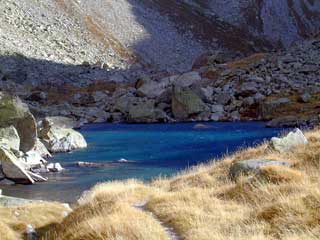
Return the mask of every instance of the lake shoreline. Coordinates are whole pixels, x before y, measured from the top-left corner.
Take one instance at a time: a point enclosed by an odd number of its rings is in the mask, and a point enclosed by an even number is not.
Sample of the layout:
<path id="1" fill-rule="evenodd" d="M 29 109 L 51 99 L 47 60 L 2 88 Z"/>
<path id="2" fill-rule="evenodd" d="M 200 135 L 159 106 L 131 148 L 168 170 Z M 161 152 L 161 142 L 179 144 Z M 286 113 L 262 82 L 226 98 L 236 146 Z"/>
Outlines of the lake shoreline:
<path id="1" fill-rule="evenodd" d="M 239 122 L 205 123 L 201 122 L 165 124 L 86 124 L 79 130 L 84 136 L 88 142 L 88 148 L 67 153 L 61 153 L 54 155 L 50 162 L 58 162 L 67 170 L 60 173 L 52 173 L 43 176 L 50 178 L 48 182 L 29 186 L 8 186 L 2 187 L 7 195 L 18 197 L 73 203 L 80 197 L 81 193 L 93 187 L 96 183 L 117 180 L 125 180 L 129 178 L 136 178 L 148 182 L 160 176 L 172 176 L 193 166 L 205 163 L 241 148 L 253 146 L 266 139 L 280 134 L 288 129 L 269 129 L 264 127 L 264 122 L 255 121 L 253 122 Z M 150 151 L 146 148 L 147 144 L 151 147 Z M 66 198 L 60 196 L 71 196 Z"/>

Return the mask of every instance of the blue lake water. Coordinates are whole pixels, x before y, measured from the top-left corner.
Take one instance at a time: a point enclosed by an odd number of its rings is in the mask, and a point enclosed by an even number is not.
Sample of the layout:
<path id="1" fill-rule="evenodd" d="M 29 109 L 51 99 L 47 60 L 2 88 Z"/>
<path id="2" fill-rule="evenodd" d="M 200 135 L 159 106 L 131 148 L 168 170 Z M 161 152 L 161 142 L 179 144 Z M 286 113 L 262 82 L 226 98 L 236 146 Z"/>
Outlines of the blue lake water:
<path id="1" fill-rule="evenodd" d="M 67 169 L 61 173 L 48 174 L 49 181 L 29 186 L 13 185 L 0 185 L 6 195 L 35 199 L 54 200 L 69 202 L 75 201 L 83 191 L 88 189 L 98 182 L 136 178 L 146 181 L 159 176 L 169 176 L 185 168 L 214 159 L 243 147 L 259 143 L 274 136 L 278 135 L 284 130 L 265 128 L 263 122 L 251 122 L 243 123 L 206 123 L 206 128 L 197 128 L 197 123 L 161 124 L 98 124 L 85 126 L 81 131 L 88 143 L 88 148 L 70 153 L 56 155 L 50 162 L 59 162 Z M 101 163 L 107 164 L 96 168 L 78 167 L 74 163 L 79 161 Z M 125 159 L 129 162 L 119 162 L 120 159 Z"/>

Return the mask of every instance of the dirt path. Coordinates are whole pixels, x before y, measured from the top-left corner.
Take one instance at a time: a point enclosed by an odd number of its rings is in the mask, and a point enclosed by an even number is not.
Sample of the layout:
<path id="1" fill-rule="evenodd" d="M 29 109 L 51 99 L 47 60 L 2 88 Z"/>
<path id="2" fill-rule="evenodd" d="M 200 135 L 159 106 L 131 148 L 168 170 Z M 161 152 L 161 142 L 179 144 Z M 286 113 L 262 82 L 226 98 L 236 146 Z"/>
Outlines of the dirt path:
<path id="1" fill-rule="evenodd" d="M 157 222 L 161 225 L 167 234 L 169 239 L 172 240 L 182 240 L 182 238 L 176 233 L 174 229 L 166 224 L 162 221 L 152 212 L 147 209 L 146 208 L 146 202 L 142 202 L 144 203 L 138 203 L 133 206 L 134 207 L 137 209 L 142 211 L 148 214 L 149 215 Z"/>

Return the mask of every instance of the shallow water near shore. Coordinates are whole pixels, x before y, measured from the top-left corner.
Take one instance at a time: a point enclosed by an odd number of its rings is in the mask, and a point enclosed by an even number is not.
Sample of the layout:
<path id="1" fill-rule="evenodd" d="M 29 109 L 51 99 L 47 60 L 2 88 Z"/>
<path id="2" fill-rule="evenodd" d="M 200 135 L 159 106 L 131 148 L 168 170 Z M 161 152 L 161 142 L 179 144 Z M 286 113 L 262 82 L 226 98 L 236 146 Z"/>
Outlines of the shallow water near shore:
<path id="1" fill-rule="evenodd" d="M 66 170 L 60 173 L 47 174 L 50 181 L 27 186 L 19 185 L 4 185 L 0 182 L 0 187 L 5 195 L 33 199 L 51 200 L 67 202 L 74 202 L 83 192 L 99 182 L 135 178 L 147 181 L 160 176 L 170 176 L 185 168 L 217 158 L 227 153 L 231 153 L 240 148 L 257 144 L 281 133 L 284 129 L 275 129 L 265 128 L 263 122 L 240 122 L 238 123 L 207 123 L 203 124 L 193 123 L 165 124 L 97 124 L 87 125 L 80 130 L 88 142 L 88 148 L 70 153 L 56 155 L 48 161 L 59 162 Z M 80 167 L 74 164 L 78 161 L 100 163 L 104 165 L 96 167 Z"/>

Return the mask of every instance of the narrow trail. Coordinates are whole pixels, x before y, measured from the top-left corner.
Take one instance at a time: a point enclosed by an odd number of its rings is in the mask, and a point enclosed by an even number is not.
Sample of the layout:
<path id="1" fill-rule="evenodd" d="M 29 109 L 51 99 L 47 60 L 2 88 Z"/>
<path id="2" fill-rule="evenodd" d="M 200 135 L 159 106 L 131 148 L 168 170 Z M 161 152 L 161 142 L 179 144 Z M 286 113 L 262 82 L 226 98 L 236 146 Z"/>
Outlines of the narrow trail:
<path id="1" fill-rule="evenodd" d="M 133 207 L 148 214 L 153 217 L 155 221 L 159 223 L 163 228 L 167 234 L 169 239 L 172 240 L 182 240 L 182 238 L 177 234 L 173 228 L 167 225 L 162 221 L 152 212 L 147 209 L 146 208 L 146 202 L 144 202 L 142 203 L 134 204 Z"/>

